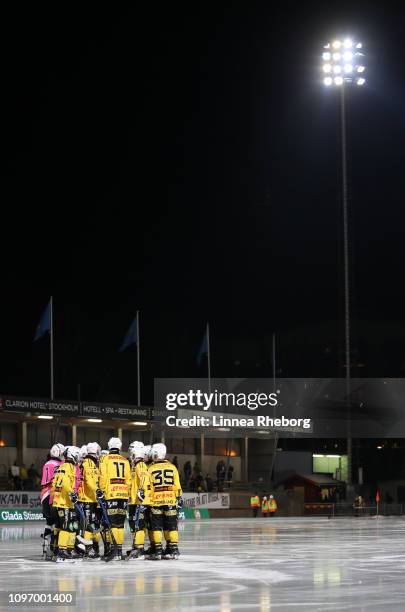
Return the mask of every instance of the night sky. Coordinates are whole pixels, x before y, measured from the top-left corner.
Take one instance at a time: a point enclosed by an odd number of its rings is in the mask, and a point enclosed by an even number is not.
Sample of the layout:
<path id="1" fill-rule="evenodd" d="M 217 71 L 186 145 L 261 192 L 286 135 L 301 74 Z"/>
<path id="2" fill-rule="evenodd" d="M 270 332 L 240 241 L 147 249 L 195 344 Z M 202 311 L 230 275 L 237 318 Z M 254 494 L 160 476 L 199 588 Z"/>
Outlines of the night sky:
<path id="1" fill-rule="evenodd" d="M 140 308 L 143 402 L 153 402 L 153 376 L 205 376 L 195 361 L 206 321 L 210 320 L 213 376 L 271 376 L 271 334 L 277 333 L 278 373 L 284 376 L 335 376 L 343 374 L 343 289 L 338 97 L 320 83 L 319 60 L 323 44 L 336 35 L 347 34 L 362 40 L 367 58 L 367 86 L 348 92 L 348 129 L 354 362 L 362 364 L 359 376 L 401 376 L 405 375 L 404 200 L 405 175 L 401 156 L 405 143 L 404 11 L 381 8 L 346 9 L 344 4 L 286 3 L 276 10 L 268 3 L 193 3 L 189 6 L 152 4 L 107 12 L 48 10 L 39 6 L 2 14 L 0 43 L 2 62 L 1 166 L 2 289 L 0 338 L 1 348 L 0 391 L 6 394 L 48 396 L 48 340 L 32 343 L 35 327 L 50 295 L 54 295 L 56 396 L 74 399 L 80 382 L 83 399 L 136 402 L 136 349 L 119 354 L 118 348 L 136 310 Z"/>

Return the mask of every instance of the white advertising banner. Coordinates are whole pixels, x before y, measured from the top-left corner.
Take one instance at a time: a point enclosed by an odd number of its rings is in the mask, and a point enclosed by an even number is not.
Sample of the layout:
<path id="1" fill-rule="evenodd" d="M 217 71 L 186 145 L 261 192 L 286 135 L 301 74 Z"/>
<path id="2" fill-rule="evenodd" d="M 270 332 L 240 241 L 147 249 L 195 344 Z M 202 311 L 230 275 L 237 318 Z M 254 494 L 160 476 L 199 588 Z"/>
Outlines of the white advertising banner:
<path id="1" fill-rule="evenodd" d="M 40 496 L 40 492 L 38 491 L 31 492 L 27 491 L 0 491 L 0 508 L 21 508 L 34 509 L 41 508 Z"/>
<path id="2" fill-rule="evenodd" d="M 230 495 L 226 493 L 211 492 L 213 493 L 183 493 L 184 507 L 188 509 L 197 509 L 201 508 L 212 509 L 230 509 Z"/>

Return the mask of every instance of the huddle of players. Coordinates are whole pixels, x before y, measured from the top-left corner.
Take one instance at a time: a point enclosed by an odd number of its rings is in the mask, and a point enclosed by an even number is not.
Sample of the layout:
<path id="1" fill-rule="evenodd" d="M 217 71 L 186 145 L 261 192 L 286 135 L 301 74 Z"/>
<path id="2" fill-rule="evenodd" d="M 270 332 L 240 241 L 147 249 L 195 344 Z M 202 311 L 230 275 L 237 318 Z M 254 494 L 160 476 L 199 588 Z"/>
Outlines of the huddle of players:
<path id="1" fill-rule="evenodd" d="M 119 438 L 111 438 L 108 443 L 108 451 L 102 451 L 96 442 L 81 448 L 56 444 L 50 449 L 50 457 L 43 467 L 41 497 L 43 512 L 47 525 L 43 537 L 45 542 L 50 544 L 45 558 L 59 562 L 72 562 L 78 559 L 128 560 L 149 559 L 153 560 L 178 558 L 178 534 L 177 509 L 183 505 L 181 485 L 177 468 L 166 459 L 166 448 L 164 444 L 158 443 L 150 447 L 136 441 L 129 446 L 129 461 L 120 454 L 122 443 Z M 127 512 L 133 541 L 132 548 L 123 556 L 124 529 Z M 147 531 L 150 543 L 149 550 L 145 551 L 145 535 Z M 101 558 L 99 545 L 101 538 L 105 547 Z M 166 545 L 163 550 L 163 535 Z"/>

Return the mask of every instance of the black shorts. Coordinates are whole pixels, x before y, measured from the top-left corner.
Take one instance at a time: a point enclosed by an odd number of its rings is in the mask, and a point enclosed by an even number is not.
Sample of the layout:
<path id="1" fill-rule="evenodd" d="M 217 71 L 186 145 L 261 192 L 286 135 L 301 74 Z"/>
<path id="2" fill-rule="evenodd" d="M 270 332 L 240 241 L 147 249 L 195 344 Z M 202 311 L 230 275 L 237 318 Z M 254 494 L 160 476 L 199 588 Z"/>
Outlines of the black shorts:
<path id="1" fill-rule="evenodd" d="M 128 499 L 110 499 L 105 501 L 107 513 L 112 527 L 117 528 L 124 528 L 127 511 L 128 503 Z"/>
<path id="2" fill-rule="evenodd" d="M 52 508 L 49 503 L 49 496 L 48 496 L 43 500 L 42 505 L 42 512 L 43 516 L 46 520 L 46 523 L 49 527 L 53 524 L 51 516 L 51 510 Z"/>
<path id="3" fill-rule="evenodd" d="M 65 531 L 74 532 L 78 531 L 79 527 L 79 522 L 76 513 L 74 509 L 62 508 L 54 508 L 55 521 L 56 527 L 60 529 Z"/>
<path id="4" fill-rule="evenodd" d="M 177 506 L 162 506 L 160 507 L 150 507 L 150 529 L 153 531 L 159 530 L 168 531 L 176 531 L 178 527 Z"/>
<path id="5" fill-rule="evenodd" d="M 128 516 L 130 529 L 132 533 L 142 530 L 147 528 L 148 520 L 148 515 L 149 507 L 137 504 L 130 504 L 128 507 Z"/>
<path id="6" fill-rule="evenodd" d="M 91 502 L 80 502 L 86 519 L 86 526 L 88 531 L 92 531 L 98 529 L 100 525 L 100 516 L 97 507 L 97 503 Z"/>

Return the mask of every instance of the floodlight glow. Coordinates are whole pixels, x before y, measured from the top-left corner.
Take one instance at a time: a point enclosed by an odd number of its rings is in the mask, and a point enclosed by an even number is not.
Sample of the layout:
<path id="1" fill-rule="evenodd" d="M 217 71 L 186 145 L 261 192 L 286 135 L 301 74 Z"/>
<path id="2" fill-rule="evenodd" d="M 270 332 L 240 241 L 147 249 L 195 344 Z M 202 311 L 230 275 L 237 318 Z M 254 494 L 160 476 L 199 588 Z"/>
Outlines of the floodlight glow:
<path id="1" fill-rule="evenodd" d="M 360 51 L 363 45 L 349 37 L 345 38 L 335 39 L 324 45 L 321 53 L 322 57 L 322 61 L 319 68 L 322 74 L 324 85 L 353 85 L 358 84 L 358 79 L 366 69 L 364 54 Z M 362 84 L 366 81 L 361 79 L 360 84 Z"/>
<path id="2" fill-rule="evenodd" d="M 360 86 L 364 84 L 365 83 L 365 79 L 363 78 L 358 78 L 357 81 L 357 85 L 361 85 Z"/>

